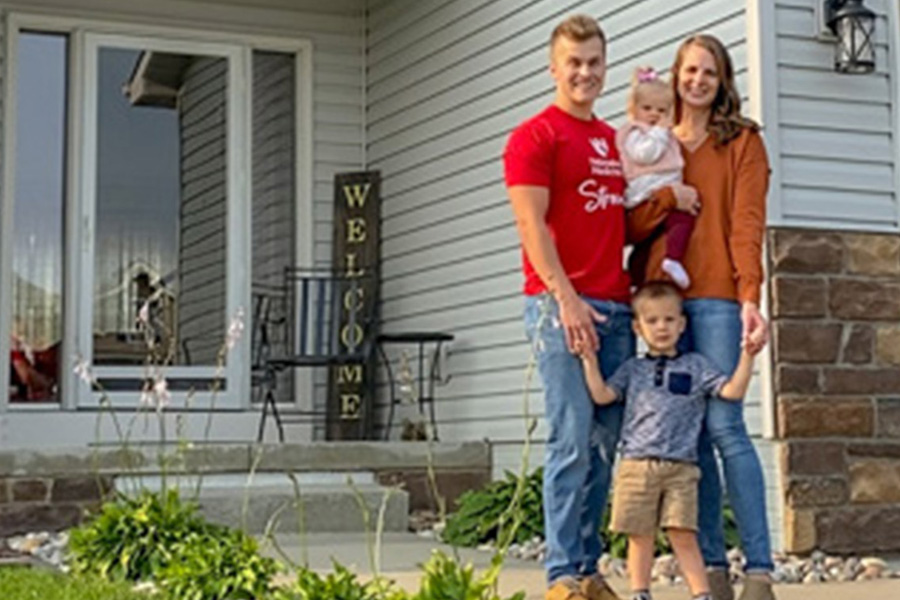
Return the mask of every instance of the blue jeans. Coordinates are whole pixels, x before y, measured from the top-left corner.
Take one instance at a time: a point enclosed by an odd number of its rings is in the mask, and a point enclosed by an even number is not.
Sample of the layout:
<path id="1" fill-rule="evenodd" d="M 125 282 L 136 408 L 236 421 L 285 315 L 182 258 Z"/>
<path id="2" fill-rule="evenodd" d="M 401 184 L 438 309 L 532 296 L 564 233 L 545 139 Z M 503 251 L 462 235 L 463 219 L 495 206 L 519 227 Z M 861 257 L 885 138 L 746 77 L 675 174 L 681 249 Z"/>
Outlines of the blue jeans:
<path id="1" fill-rule="evenodd" d="M 600 407 L 593 403 L 586 387 L 580 360 L 567 349 L 563 330 L 558 320 L 558 304 L 548 295 L 526 297 L 525 317 L 526 331 L 536 355 L 538 369 L 543 385 L 548 433 L 545 454 L 543 494 L 547 553 L 545 563 L 549 583 L 566 576 L 590 575 L 596 572 L 603 545 L 599 533 L 600 521 L 607 502 L 613 464 L 621 426 L 623 408 L 621 403 Z M 596 310 L 607 317 L 607 322 L 596 324 L 601 343 L 599 361 L 603 375 L 607 377 L 635 352 L 635 340 L 631 325 L 632 310 L 625 304 L 585 298 Z"/>
<path id="2" fill-rule="evenodd" d="M 743 403 L 711 398 L 708 403 L 703 430 L 700 437 L 698 462 L 701 469 L 699 488 L 699 541 L 704 561 L 708 567 L 727 568 L 722 509 L 722 485 L 713 447 L 717 451 L 722 463 L 729 501 L 733 509 L 746 561 L 746 571 L 767 572 L 773 570 L 766 509 L 763 473 L 757 453 L 749 437 L 743 418 Z M 679 343 L 680 351 L 699 351 L 724 373 L 732 373 L 739 361 L 742 326 L 739 306 L 736 302 L 717 299 L 694 299 L 685 301 L 684 307 L 688 320 L 688 326 Z"/>

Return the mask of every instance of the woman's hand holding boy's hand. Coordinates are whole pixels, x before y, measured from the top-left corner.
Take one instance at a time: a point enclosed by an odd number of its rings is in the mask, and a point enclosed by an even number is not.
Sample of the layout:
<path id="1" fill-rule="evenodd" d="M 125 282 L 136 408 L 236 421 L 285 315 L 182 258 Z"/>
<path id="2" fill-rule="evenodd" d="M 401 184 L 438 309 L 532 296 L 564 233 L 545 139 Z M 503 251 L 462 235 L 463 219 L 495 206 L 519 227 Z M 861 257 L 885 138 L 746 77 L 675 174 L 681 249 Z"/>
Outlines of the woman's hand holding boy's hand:
<path id="1" fill-rule="evenodd" d="M 695 188 L 679 183 L 671 184 L 671 188 L 676 200 L 676 208 L 681 211 L 686 212 L 694 216 L 698 216 L 701 206 L 699 197 Z"/>
<path id="2" fill-rule="evenodd" d="M 767 322 L 760 312 L 756 304 L 752 302 L 744 302 L 742 305 L 741 315 L 742 327 L 742 346 L 752 355 L 758 354 L 764 347 L 768 341 L 769 337 L 769 331 Z"/>

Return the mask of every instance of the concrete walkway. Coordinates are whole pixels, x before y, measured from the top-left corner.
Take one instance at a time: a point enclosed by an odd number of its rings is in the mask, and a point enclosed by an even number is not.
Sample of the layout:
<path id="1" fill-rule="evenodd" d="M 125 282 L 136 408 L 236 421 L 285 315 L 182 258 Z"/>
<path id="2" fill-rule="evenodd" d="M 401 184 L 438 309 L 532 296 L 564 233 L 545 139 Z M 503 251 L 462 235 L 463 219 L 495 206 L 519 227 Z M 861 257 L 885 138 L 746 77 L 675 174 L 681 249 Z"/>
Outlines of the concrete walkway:
<path id="1" fill-rule="evenodd" d="M 417 589 L 420 576 L 417 566 L 427 560 L 433 549 L 440 549 L 449 554 L 453 548 L 412 534 L 389 533 L 383 537 L 381 552 L 381 572 L 408 589 Z M 856 583 L 834 583 L 810 585 L 780 585 L 775 588 L 778 600 L 900 600 L 900 578 Z M 361 575 L 370 575 L 371 570 L 364 534 L 311 534 L 306 538 L 305 553 L 311 567 L 323 570 L 330 569 L 332 557 Z M 544 576 L 542 566 L 535 562 L 509 559 L 506 563 L 500 582 L 501 593 L 505 596 L 520 590 L 527 590 L 529 600 L 543 600 Z M 655 600 L 687 600 L 691 596 L 685 586 L 658 585 L 652 589 Z M 286 552 L 297 561 L 301 557 L 302 552 L 297 535 L 280 535 L 277 539 Z M 470 561 L 478 568 L 485 568 L 490 558 L 490 554 L 462 548 L 459 553 L 462 561 Z M 627 600 L 627 581 L 617 578 L 610 581 L 614 589 Z M 266 552 L 274 556 L 272 549 L 267 547 Z"/>

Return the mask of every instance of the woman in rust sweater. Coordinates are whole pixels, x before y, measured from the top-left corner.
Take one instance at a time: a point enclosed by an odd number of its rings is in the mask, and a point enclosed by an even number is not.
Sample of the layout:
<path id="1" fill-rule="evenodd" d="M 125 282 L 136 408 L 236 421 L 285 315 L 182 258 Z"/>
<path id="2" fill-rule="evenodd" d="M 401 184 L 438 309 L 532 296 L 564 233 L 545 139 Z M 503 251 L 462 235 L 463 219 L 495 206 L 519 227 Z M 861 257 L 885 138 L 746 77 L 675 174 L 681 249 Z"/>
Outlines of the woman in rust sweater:
<path id="1" fill-rule="evenodd" d="M 740 98 L 735 87 L 732 63 L 722 43 L 710 35 L 693 35 L 679 49 L 671 72 L 676 94 L 674 134 L 680 141 L 685 162 L 684 183 L 697 191 L 697 196 L 661 192 L 629 213 L 629 235 L 646 253 L 648 280 L 665 278 L 660 266 L 665 253 L 665 239 L 657 233 L 668 212 L 681 209 L 697 215 L 696 227 L 683 261 L 693 285 L 685 292 L 685 311 L 690 321 L 681 345 L 683 350 L 695 350 L 705 355 L 724 372 L 731 373 L 737 364 L 742 343 L 760 347 L 767 342 L 767 326 L 759 310 L 762 276 L 761 253 L 765 221 L 765 204 L 769 170 L 765 149 L 756 124 L 740 116 Z M 723 527 L 721 482 L 712 447 L 716 449 L 722 461 L 727 493 L 737 521 L 749 576 L 740 600 L 772 599 L 770 573 L 773 568 L 766 515 L 764 482 L 761 465 L 744 423 L 742 404 L 715 399 L 709 400 L 700 448 L 701 480 L 699 494 L 699 537 L 715 600 L 731 600 L 734 596 L 728 578 Z"/>

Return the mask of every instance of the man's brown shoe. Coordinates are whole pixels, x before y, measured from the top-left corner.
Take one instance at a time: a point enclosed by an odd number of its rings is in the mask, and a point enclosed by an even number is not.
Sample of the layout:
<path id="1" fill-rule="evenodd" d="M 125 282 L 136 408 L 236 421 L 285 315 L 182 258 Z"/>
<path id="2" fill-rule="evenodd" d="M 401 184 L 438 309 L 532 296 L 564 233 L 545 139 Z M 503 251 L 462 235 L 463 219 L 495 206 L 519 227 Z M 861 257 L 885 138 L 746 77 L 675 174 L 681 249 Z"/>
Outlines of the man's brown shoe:
<path id="1" fill-rule="evenodd" d="M 583 578 L 580 582 L 580 588 L 583 595 L 589 600 L 620 600 L 619 596 L 611 589 L 604 578 L 597 574 Z"/>
<path id="2" fill-rule="evenodd" d="M 771 582 L 765 579 L 751 577 L 747 577 L 743 584 L 743 589 L 739 600 L 776 600 L 775 596 L 773 592 Z"/>
<path id="3" fill-rule="evenodd" d="M 575 579 L 570 577 L 563 577 L 553 582 L 547 591 L 545 597 L 546 600 L 589 600 L 582 592 L 579 586 L 579 582 Z"/>
<path id="4" fill-rule="evenodd" d="M 710 593 L 712 600 L 734 600 L 734 591 L 731 584 L 728 571 L 724 569 L 709 569 L 707 573 L 710 589 Z"/>

